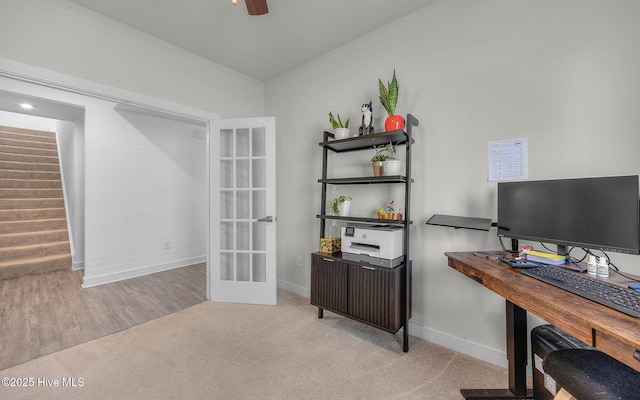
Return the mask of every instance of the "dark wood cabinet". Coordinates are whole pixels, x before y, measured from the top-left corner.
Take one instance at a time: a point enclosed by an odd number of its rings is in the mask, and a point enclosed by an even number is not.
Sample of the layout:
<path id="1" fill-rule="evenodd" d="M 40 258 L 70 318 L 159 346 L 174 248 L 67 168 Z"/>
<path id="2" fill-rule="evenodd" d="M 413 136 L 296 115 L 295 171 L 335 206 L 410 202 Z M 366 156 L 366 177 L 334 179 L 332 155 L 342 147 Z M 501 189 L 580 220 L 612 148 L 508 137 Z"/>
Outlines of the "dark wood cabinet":
<path id="1" fill-rule="evenodd" d="M 310 301 L 313 305 L 339 313 L 344 314 L 348 313 L 348 299 L 347 295 L 348 285 L 348 267 L 347 263 L 331 256 L 326 256 L 321 253 L 312 254 L 311 273 L 311 296 Z"/>
<path id="2" fill-rule="evenodd" d="M 403 328 L 403 351 L 408 352 L 408 321 L 411 315 L 411 280 L 412 264 L 409 254 L 409 228 L 412 223 L 410 217 L 411 179 L 411 149 L 413 142 L 412 129 L 419 124 L 418 120 L 410 114 L 406 118 L 406 129 L 335 140 L 331 132 L 324 132 L 323 141 L 318 144 L 323 148 L 322 178 L 317 181 L 322 184 L 321 212 L 317 216 L 320 220 L 320 237 L 326 237 L 326 221 L 331 220 L 340 220 L 368 224 L 400 226 L 404 229 L 403 262 L 395 267 L 381 267 L 343 259 L 341 253 L 312 253 L 310 295 L 310 303 L 318 307 L 318 318 L 322 318 L 325 309 L 393 333 Z M 404 185 L 403 220 L 384 220 L 362 216 L 354 217 L 329 215 L 327 207 L 327 189 L 329 185 L 361 185 L 398 184 Z M 328 155 L 329 151 L 336 153 L 349 152 L 369 149 L 392 142 L 395 145 L 404 145 L 406 150 L 404 175 L 385 176 L 343 177 L 335 178 L 329 176 Z"/>
<path id="3" fill-rule="evenodd" d="M 332 255 L 319 252 L 312 254 L 311 273 L 311 304 L 319 307 L 320 318 L 324 309 L 349 317 L 393 333 L 397 333 L 403 325 L 404 290 L 407 273 L 405 263 L 393 268 L 382 267 L 342 260 L 340 252 Z"/>
<path id="4" fill-rule="evenodd" d="M 402 327 L 401 313 L 402 309 L 402 279 L 405 269 L 404 264 L 394 268 L 388 268 L 366 265 L 350 264 L 348 280 L 348 312 L 350 316 L 369 323 L 382 329 L 395 333 Z"/>

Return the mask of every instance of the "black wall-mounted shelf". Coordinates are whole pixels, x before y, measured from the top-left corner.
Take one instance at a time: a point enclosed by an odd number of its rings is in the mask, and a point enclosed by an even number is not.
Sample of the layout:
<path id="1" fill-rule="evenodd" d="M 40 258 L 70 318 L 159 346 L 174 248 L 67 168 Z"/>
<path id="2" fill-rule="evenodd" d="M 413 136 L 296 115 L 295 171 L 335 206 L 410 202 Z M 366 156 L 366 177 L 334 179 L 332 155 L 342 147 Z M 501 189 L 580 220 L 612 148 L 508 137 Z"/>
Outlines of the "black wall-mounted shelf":
<path id="1" fill-rule="evenodd" d="M 366 184 L 395 183 L 406 183 L 407 179 L 405 176 L 396 175 L 392 176 L 354 177 L 338 178 L 334 178 L 318 179 L 318 183 L 324 183 L 336 185 L 343 185 Z"/>
<path id="2" fill-rule="evenodd" d="M 325 131 L 323 135 L 324 141 L 318 144 L 335 152 L 343 152 L 374 148 L 374 146 L 385 145 L 391 142 L 395 145 L 398 144 L 405 144 L 407 140 L 406 132 L 402 130 L 395 130 L 392 131 L 376 133 L 343 139 L 333 140 L 328 140 L 334 136 L 333 133 Z"/>
<path id="3" fill-rule="evenodd" d="M 316 215 L 317 218 L 329 220 L 330 219 L 335 220 L 339 220 L 355 222 L 359 222 L 373 224 L 384 225 L 399 226 L 403 226 L 407 224 L 412 224 L 412 221 L 401 220 L 393 219 L 395 220 L 387 219 L 374 218 L 358 217 L 350 217 L 330 215 Z"/>

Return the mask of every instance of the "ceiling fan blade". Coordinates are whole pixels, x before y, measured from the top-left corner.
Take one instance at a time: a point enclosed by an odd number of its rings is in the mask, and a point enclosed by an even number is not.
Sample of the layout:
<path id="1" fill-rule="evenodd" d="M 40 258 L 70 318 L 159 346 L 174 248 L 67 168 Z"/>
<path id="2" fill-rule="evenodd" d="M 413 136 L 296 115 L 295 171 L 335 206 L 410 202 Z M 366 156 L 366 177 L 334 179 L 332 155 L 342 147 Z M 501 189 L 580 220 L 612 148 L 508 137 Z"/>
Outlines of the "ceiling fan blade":
<path id="1" fill-rule="evenodd" d="M 262 15 L 268 13 L 268 9 L 267 2 L 266 0 L 245 0 L 247 8 L 249 15 Z"/>

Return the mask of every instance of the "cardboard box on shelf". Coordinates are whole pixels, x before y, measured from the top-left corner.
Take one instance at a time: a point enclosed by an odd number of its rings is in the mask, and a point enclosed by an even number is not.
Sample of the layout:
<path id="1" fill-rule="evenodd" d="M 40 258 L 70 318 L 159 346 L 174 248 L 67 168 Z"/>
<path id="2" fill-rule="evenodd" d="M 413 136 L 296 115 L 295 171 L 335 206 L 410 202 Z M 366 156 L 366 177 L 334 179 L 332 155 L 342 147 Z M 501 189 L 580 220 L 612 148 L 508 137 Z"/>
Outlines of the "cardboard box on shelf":
<path id="1" fill-rule="evenodd" d="M 320 238 L 320 251 L 327 253 L 332 253 L 341 251 L 341 237 L 332 237 L 328 238 Z"/>

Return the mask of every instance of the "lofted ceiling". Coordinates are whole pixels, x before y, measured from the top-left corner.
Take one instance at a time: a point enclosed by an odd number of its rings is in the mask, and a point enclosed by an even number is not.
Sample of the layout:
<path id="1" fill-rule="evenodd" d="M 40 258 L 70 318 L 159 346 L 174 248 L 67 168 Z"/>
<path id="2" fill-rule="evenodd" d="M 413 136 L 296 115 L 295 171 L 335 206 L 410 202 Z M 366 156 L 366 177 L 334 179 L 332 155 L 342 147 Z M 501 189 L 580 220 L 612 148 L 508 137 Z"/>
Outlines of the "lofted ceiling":
<path id="1" fill-rule="evenodd" d="M 269 14 L 249 17 L 244 0 L 239 0 L 237 6 L 233 6 L 231 0 L 70 0 L 96 12 L 256 79 L 266 81 L 429 4 L 437 0 L 268 0 Z"/>

